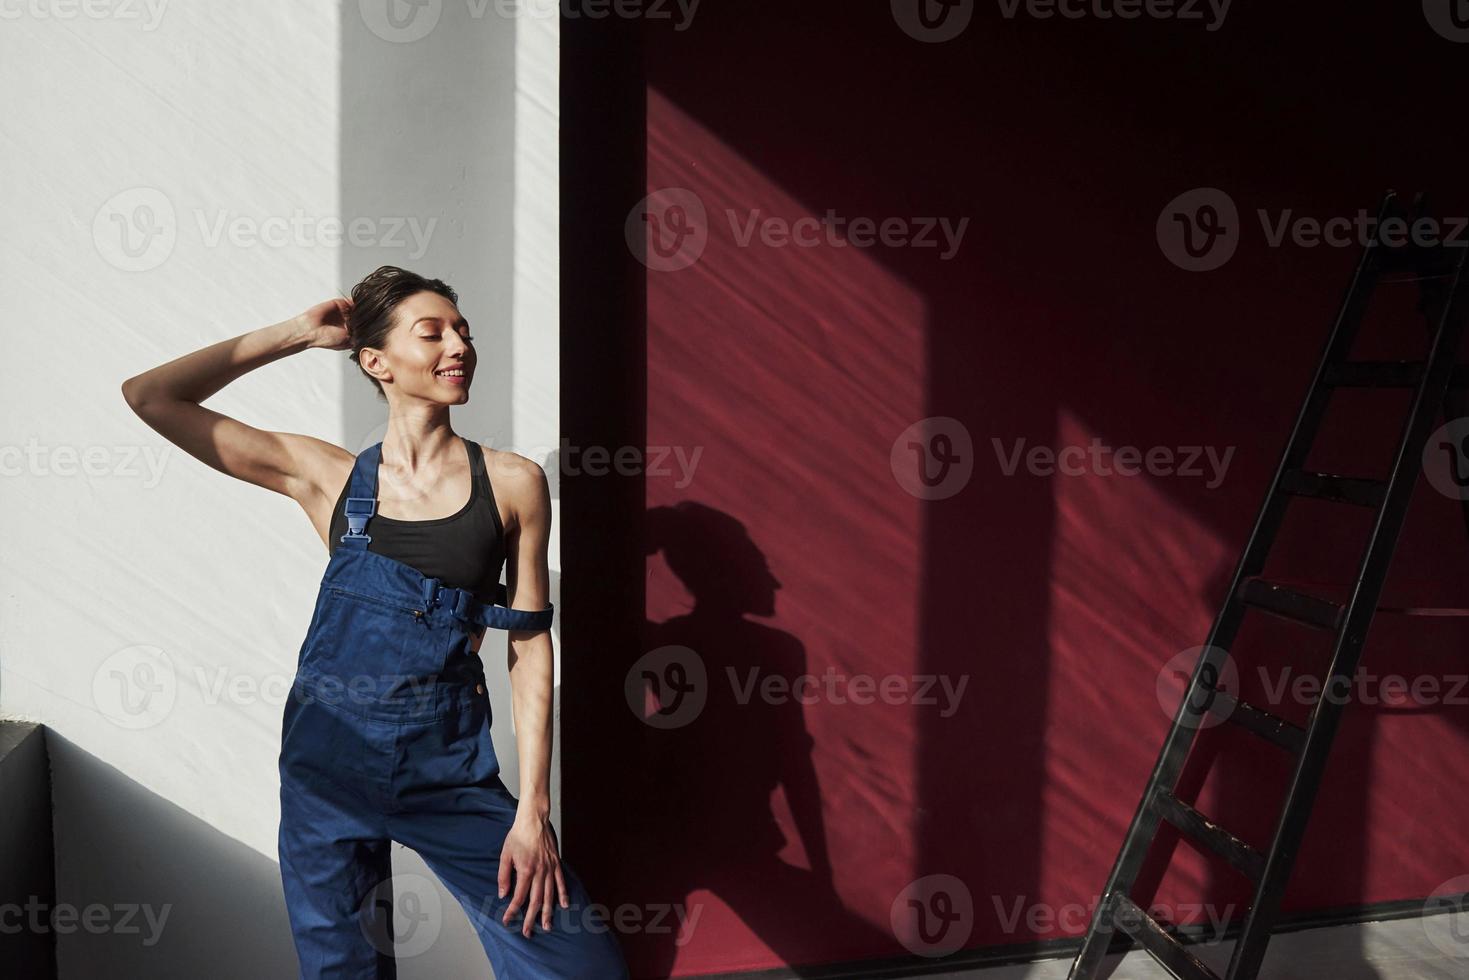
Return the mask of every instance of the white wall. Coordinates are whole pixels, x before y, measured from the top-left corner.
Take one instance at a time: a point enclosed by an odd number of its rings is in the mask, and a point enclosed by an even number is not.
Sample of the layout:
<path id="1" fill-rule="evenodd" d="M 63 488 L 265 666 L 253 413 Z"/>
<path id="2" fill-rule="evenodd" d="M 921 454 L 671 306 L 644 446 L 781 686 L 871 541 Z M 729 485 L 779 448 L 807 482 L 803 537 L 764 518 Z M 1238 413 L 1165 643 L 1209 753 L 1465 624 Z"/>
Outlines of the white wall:
<path id="1" fill-rule="evenodd" d="M 122 379 L 188 351 L 288 317 L 390 262 L 454 284 L 476 333 L 482 363 L 470 404 L 454 411 L 457 432 L 539 459 L 557 443 L 556 22 L 541 10 L 512 17 L 497 3 L 391 4 L 412 21 L 387 20 L 388 0 L 237 5 L 194 0 L 134 3 L 38 1 L 0 5 L 0 79 L 8 98 L 0 122 L 0 309 L 8 340 L 0 430 L 0 715 L 44 722 L 52 733 L 60 902 L 110 909 L 59 938 L 62 977 L 119 976 L 287 977 L 295 967 L 276 867 L 279 717 L 327 553 L 295 502 L 224 476 L 168 444 L 133 416 L 118 393 Z M 205 404 L 258 426 L 312 434 L 356 451 L 382 437 L 386 408 L 344 353 L 309 351 L 246 375 Z M 441 934 L 425 953 L 401 961 L 401 976 L 488 975 L 479 946 L 458 908 L 440 888 Z M 512 791 L 518 788 L 501 633 L 484 657 L 496 689 L 496 741 Z M 332 243 L 329 221 L 362 221 L 367 241 Z M 394 863 L 411 887 L 423 865 L 400 849 Z"/>

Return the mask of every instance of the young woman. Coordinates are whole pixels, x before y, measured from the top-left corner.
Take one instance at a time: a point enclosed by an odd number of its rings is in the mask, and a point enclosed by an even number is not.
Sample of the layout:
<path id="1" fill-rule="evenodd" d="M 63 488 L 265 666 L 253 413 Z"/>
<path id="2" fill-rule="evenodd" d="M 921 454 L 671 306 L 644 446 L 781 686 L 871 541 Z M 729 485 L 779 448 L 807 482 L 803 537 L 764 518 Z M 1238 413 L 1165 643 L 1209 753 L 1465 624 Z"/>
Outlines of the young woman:
<path id="1" fill-rule="evenodd" d="M 449 285 L 386 265 L 367 276 L 346 298 L 323 301 L 296 317 L 190 353 L 130 379 L 122 385 L 126 401 L 149 426 L 200 460 L 229 475 L 289 496 L 300 504 L 330 552 L 282 721 L 279 857 L 285 897 L 303 977 L 395 977 L 389 848 L 393 839 L 416 850 L 465 909 L 499 978 L 626 978 L 626 966 L 605 917 L 597 918 L 578 876 L 560 856 L 549 814 L 552 666 L 547 558 L 550 507 L 546 476 L 536 463 L 514 453 L 490 450 L 451 431 L 449 406 L 466 403 L 476 364 L 474 341 Z M 199 404 L 232 380 L 273 360 L 311 348 L 346 350 L 389 405 L 386 438 L 357 454 L 309 436 L 256 429 Z M 479 647 L 486 627 L 505 630 L 521 778 L 519 799 L 504 786 L 490 736 L 490 709 Z"/>

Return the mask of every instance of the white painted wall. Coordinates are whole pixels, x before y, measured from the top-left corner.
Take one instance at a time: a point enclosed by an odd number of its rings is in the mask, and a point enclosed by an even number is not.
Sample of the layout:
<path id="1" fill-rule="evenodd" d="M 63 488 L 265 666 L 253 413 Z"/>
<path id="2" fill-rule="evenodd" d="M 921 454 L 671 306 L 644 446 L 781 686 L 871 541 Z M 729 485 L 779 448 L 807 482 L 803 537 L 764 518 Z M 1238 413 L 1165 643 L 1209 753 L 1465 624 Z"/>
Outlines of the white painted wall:
<path id="1" fill-rule="evenodd" d="M 458 432 L 544 461 L 557 439 L 556 19 L 494 3 L 297 0 L 289 4 L 38 0 L 0 6 L 0 74 L 8 104 L 0 119 L 0 310 L 7 338 L 0 434 L 0 714 L 47 724 L 55 773 L 59 901 L 96 906 L 89 925 L 58 932 L 62 975 L 251 977 L 295 975 L 276 862 L 279 718 L 327 554 L 295 502 L 224 476 L 168 444 L 133 416 L 118 393 L 122 379 L 190 350 L 284 319 L 388 262 L 451 282 L 474 326 L 482 362 L 470 404 L 454 411 Z M 356 451 L 382 437 L 386 408 L 344 353 L 309 351 L 246 375 L 205 404 L 261 427 L 309 433 Z M 402 977 L 489 975 L 476 939 L 449 893 L 434 887 L 445 915 L 427 952 L 400 961 Z M 512 791 L 518 788 L 501 633 L 484 659 L 497 688 L 495 737 Z M 428 873 L 412 852 L 395 851 L 395 866 L 409 887 Z M 356 220 L 363 240 L 332 239 L 333 225 Z"/>

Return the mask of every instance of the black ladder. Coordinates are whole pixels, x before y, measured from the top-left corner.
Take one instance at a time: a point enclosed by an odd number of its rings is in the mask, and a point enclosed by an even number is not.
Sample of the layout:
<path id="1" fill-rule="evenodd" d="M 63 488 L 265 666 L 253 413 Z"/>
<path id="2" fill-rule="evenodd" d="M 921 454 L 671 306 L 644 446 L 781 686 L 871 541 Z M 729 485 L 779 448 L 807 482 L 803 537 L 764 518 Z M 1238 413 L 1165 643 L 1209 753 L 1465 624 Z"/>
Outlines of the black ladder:
<path id="1" fill-rule="evenodd" d="M 1260 610 L 1335 634 L 1325 691 L 1338 690 L 1354 676 L 1419 472 L 1424 446 L 1451 390 L 1466 388 L 1469 378 L 1456 360 L 1469 295 L 1463 242 L 1421 245 L 1411 236 L 1384 235 L 1384 220 L 1399 216 L 1408 228 L 1421 213 L 1422 194 L 1405 209 L 1393 191 L 1387 191 L 1252 532 L 1097 905 L 1067 980 L 1094 980 L 1118 928 L 1180 980 L 1221 980 L 1174 933 L 1146 913 L 1129 894 L 1163 820 L 1255 882 L 1255 890 L 1223 980 L 1253 980 L 1257 976 L 1336 732 L 1345 698 L 1318 697 L 1303 728 L 1240 700 L 1214 685 L 1247 609 Z M 1261 851 L 1224 829 L 1177 796 L 1177 782 L 1205 712 L 1212 712 L 1294 755 L 1295 765 L 1269 848 Z M 1372 509 L 1377 514 L 1348 601 L 1340 603 L 1286 588 L 1259 577 L 1292 497 L 1323 499 Z M 1304 465 L 1333 390 L 1343 387 L 1406 387 L 1415 390 L 1388 479 L 1377 480 L 1308 472 Z M 1433 334 L 1424 361 L 1376 362 L 1346 360 L 1376 284 L 1399 272 L 1396 281 L 1420 281 L 1422 310 Z"/>

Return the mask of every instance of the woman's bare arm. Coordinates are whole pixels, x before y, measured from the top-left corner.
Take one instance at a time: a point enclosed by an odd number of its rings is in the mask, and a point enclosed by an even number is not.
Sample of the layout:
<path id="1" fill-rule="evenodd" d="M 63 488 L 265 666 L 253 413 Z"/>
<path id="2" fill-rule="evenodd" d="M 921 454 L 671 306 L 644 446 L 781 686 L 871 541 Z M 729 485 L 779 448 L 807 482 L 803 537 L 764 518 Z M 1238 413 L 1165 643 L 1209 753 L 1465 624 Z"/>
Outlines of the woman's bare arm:
<path id="1" fill-rule="evenodd" d="M 568 898 L 550 815 L 549 769 L 552 746 L 553 649 L 550 629 L 534 631 L 508 631 L 508 663 L 520 774 L 518 811 L 502 851 L 500 882 L 502 896 L 510 883 L 512 866 L 516 873 L 515 891 L 502 919 L 507 925 L 524 903 L 523 933 L 528 935 L 536 917 L 549 929 L 554 905 L 567 906 Z M 513 463 L 501 469 L 516 519 L 506 534 L 507 601 L 514 609 L 543 610 L 549 605 L 548 545 L 551 520 L 550 494 L 545 473 L 538 463 L 510 453 L 499 453 L 496 460 Z"/>
<path id="2" fill-rule="evenodd" d="M 549 766 L 551 751 L 552 642 L 550 630 L 526 631 L 508 631 L 507 665 L 513 691 L 513 707 L 520 765 L 520 805 L 527 817 L 544 818 L 549 815 Z M 516 518 L 506 537 L 507 600 L 512 609 L 541 610 L 549 605 L 548 545 L 551 519 L 549 487 L 543 469 L 533 461 L 510 454 L 500 454 L 519 463 L 505 479 L 514 500 Z"/>
<path id="3" fill-rule="evenodd" d="M 201 402 L 243 374 L 283 357 L 311 348 L 345 349 L 349 340 L 345 322 L 352 305 L 346 298 L 335 298 L 314 306 L 295 317 L 189 353 L 126 380 L 121 389 L 127 403 L 146 424 L 191 455 L 226 474 L 306 502 L 313 493 L 319 493 L 332 457 L 345 451 L 310 436 L 262 430 L 202 406 Z"/>

